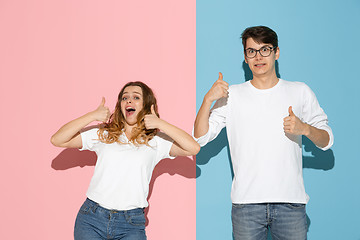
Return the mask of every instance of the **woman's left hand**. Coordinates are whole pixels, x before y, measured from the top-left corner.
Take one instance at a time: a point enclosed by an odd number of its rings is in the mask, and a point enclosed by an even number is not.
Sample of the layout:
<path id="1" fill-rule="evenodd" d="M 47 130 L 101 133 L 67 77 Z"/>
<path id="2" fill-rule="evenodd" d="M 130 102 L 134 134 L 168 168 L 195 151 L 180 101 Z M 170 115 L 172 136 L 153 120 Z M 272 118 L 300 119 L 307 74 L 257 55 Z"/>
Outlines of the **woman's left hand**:
<path id="1" fill-rule="evenodd" d="M 153 129 L 160 128 L 161 119 L 157 116 L 154 109 L 154 105 L 152 105 L 151 108 L 151 114 L 149 114 L 145 115 L 144 120 L 145 125 L 146 129 Z"/>
<path id="2" fill-rule="evenodd" d="M 153 105 L 151 107 L 151 114 L 145 115 L 144 119 L 145 127 L 148 129 L 158 129 L 170 137 L 174 141 L 170 150 L 170 156 L 188 156 L 195 155 L 199 152 L 200 148 L 199 144 L 187 133 L 181 129 L 159 118 L 156 114 Z"/>

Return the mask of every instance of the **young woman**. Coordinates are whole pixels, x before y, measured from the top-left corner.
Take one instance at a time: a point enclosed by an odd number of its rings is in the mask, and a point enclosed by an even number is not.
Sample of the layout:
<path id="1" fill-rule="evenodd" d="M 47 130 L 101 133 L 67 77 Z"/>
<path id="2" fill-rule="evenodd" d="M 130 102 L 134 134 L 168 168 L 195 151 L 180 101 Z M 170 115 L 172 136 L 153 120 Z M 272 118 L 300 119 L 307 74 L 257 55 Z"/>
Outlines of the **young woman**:
<path id="1" fill-rule="evenodd" d="M 95 151 L 98 157 L 94 173 L 87 194 L 87 199 L 81 207 L 76 219 L 74 234 L 75 240 L 106 239 L 141 240 L 146 239 L 145 226 L 144 208 L 148 206 L 147 198 L 149 189 L 149 184 L 154 167 L 161 159 L 181 156 L 196 155 L 200 149 L 198 145 L 189 134 L 159 118 L 156 99 L 151 89 L 145 84 L 141 82 L 129 82 L 120 91 L 114 113 L 110 117 L 110 111 L 105 105 L 104 97 L 97 109 L 82 116 L 62 126 L 51 138 L 52 144 L 59 147 L 72 148 Z M 82 129 L 94 121 L 100 121 L 105 123 L 89 130 Z"/>

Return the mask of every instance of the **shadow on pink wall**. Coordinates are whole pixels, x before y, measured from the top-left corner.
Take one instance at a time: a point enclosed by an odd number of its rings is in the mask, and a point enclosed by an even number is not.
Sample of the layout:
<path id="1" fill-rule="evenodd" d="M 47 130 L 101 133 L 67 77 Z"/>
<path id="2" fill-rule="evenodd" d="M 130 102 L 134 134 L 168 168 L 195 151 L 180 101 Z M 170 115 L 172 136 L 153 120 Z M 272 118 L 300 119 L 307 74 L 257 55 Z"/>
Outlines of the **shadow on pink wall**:
<path id="1" fill-rule="evenodd" d="M 51 167 L 56 170 L 65 170 L 76 167 L 80 167 L 82 168 L 86 166 L 95 166 L 97 158 L 95 152 L 87 151 L 82 151 L 82 152 L 77 149 L 73 149 L 69 148 L 62 151 L 58 156 L 54 158 L 52 162 Z"/>
<path id="2" fill-rule="evenodd" d="M 153 191 L 154 184 L 157 178 L 158 177 L 166 173 L 170 175 L 174 175 L 177 174 L 186 178 L 192 179 L 196 179 L 196 162 L 195 157 L 190 158 L 186 157 L 177 157 L 174 159 L 164 159 L 157 164 L 153 172 L 149 187 L 149 194 L 148 199 L 150 199 Z M 76 167 L 95 166 L 97 160 L 96 153 L 89 151 L 80 151 L 77 149 L 65 149 L 56 157 L 52 160 L 51 167 L 55 170 L 65 170 Z M 145 209 L 146 223 L 147 227 L 149 223 L 149 220 L 147 216 L 149 211 L 150 205 Z"/>

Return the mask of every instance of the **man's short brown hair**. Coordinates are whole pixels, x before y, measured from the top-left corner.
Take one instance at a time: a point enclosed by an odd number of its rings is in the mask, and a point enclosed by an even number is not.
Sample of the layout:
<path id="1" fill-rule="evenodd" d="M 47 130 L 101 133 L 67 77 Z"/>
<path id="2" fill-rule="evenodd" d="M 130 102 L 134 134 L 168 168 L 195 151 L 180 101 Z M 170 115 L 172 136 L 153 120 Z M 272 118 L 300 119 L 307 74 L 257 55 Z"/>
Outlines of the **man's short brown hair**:
<path id="1" fill-rule="evenodd" d="M 270 27 L 262 26 L 255 26 L 253 27 L 249 27 L 244 30 L 241 36 L 243 45 L 245 51 L 246 47 L 246 43 L 247 39 L 252 38 L 255 42 L 260 43 L 270 44 L 276 49 L 278 46 L 278 38 L 276 32 L 269 28 Z"/>

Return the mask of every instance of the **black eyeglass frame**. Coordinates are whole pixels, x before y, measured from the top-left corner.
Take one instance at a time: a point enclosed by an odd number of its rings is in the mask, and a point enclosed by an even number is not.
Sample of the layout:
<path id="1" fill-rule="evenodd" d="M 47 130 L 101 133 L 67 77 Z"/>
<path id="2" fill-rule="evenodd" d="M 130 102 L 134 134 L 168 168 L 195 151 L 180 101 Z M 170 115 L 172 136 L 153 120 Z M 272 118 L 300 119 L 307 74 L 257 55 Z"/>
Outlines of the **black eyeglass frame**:
<path id="1" fill-rule="evenodd" d="M 271 55 L 271 52 L 275 51 L 278 48 L 276 47 L 265 46 L 261 47 L 261 48 L 257 50 L 252 48 L 248 48 L 244 50 L 244 53 L 246 57 L 252 59 L 250 58 L 255 58 L 258 52 L 259 52 L 259 54 L 263 57 L 267 57 Z M 270 54 L 266 56 L 264 56 L 261 52 L 262 48 L 263 49 L 265 48 L 269 48 L 270 50 Z M 247 50 L 249 50 L 250 49 L 255 51 L 255 55 L 253 57 L 249 57 L 247 54 Z"/>

